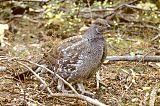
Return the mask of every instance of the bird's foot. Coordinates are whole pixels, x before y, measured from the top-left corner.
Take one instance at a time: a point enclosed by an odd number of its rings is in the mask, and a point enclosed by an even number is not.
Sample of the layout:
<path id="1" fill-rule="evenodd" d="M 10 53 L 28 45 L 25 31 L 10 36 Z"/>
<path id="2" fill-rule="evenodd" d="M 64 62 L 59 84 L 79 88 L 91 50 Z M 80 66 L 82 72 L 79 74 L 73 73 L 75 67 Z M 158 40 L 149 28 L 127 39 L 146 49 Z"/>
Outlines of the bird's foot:
<path id="1" fill-rule="evenodd" d="M 74 93 L 70 90 L 66 90 L 64 86 L 64 84 L 62 80 L 58 79 L 58 82 L 57 89 L 63 93 Z"/>
<path id="2" fill-rule="evenodd" d="M 62 93 L 69 93 L 67 94 L 72 93 L 73 93 L 73 91 L 64 89 L 63 88 Z"/>
<path id="3" fill-rule="evenodd" d="M 86 94 L 92 96 L 96 95 L 95 94 L 90 92 L 91 91 L 86 91 L 82 83 L 77 83 L 78 88 L 81 92 L 81 94 Z"/>
<path id="4" fill-rule="evenodd" d="M 82 92 L 81 90 L 82 94 L 86 94 L 92 96 L 96 95 L 95 94 L 89 91 L 86 90 Z"/>

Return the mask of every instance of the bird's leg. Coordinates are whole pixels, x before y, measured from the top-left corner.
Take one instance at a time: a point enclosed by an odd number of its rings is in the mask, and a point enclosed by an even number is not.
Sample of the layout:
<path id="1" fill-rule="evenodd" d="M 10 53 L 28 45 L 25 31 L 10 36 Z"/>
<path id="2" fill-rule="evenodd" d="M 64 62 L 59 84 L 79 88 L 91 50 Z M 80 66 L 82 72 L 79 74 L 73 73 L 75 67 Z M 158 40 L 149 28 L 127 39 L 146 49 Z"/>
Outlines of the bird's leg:
<path id="1" fill-rule="evenodd" d="M 58 90 L 63 92 L 64 93 L 71 93 L 71 91 L 66 90 L 64 86 L 64 82 L 62 80 L 58 79 L 58 83 L 57 88 Z"/>
<path id="2" fill-rule="evenodd" d="M 43 74 L 45 71 L 45 69 L 41 67 L 39 67 L 34 71 L 39 74 Z M 47 67 L 47 65 L 46 64 L 42 64 L 42 66 Z"/>
<path id="3" fill-rule="evenodd" d="M 93 96 L 94 94 L 89 91 L 86 91 L 82 82 L 81 83 L 77 83 L 78 88 L 81 92 L 83 94 L 88 94 Z"/>
<path id="4" fill-rule="evenodd" d="M 58 79 L 58 83 L 57 88 L 60 92 L 61 91 L 64 89 L 64 84 L 62 80 Z"/>

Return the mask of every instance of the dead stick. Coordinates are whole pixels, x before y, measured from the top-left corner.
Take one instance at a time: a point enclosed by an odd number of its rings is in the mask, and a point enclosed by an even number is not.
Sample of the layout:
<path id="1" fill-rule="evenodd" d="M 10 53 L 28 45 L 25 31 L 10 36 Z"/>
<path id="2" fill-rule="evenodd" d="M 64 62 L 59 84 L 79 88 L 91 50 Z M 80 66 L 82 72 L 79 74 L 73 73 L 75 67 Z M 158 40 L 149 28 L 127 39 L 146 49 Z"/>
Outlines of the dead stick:
<path id="1" fill-rule="evenodd" d="M 160 56 L 144 56 L 140 55 L 142 56 L 136 55 L 138 56 L 108 56 L 107 55 L 106 60 L 115 61 L 137 61 L 150 62 L 160 62 Z"/>
<path id="2" fill-rule="evenodd" d="M 45 87 L 47 87 L 48 92 L 52 95 L 53 93 L 52 92 L 47 85 L 44 80 L 43 80 L 39 77 L 40 76 L 36 74 L 31 68 L 24 64 L 18 61 L 17 61 L 19 64 L 25 67 L 31 71 L 36 77 L 37 78 L 41 81 L 39 82 L 42 82 Z"/>
<path id="3" fill-rule="evenodd" d="M 106 104 L 100 102 L 96 99 L 91 98 L 87 96 L 79 94 L 75 94 L 61 93 L 53 93 L 52 97 L 65 97 L 78 98 L 82 100 L 84 100 L 94 105 L 99 106 L 107 106 L 109 105 L 104 105 Z"/>

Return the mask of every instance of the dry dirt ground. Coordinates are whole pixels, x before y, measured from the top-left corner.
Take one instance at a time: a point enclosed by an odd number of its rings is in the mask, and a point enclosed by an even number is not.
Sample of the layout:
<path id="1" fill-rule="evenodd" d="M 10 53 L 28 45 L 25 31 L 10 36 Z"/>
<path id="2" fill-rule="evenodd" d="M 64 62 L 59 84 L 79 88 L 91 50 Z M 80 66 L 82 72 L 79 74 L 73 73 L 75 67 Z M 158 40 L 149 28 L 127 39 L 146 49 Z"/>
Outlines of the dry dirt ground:
<path id="1" fill-rule="evenodd" d="M 95 93 L 95 98 L 101 102 L 109 105 L 110 106 L 147 106 L 151 102 L 155 102 L 155 106 L 160 106 L 160 69 L 160 63 L 156 62 L 130 62 L 118 61 L 120 62 L 105 61 L 100 70 L 100 86 L 97 90 L 96 86 L 95 76 L 84 83 L 86 87 L 91 92 Z M 41 104 L 47 106 L 61 105 L 65 105 L 72 106 L 70 105 L 79 106 L 92 106 L 92 105 L 82 100 L 73 98 L 61 97 L 48 97 L 48 92 L 45 90 L 41 91 L 41 84 L 34 76 L 30 77 L 26 77 L 24 81 L 17 80 L 13 79 L 13 74 L 22 72 L 26 70 L 26 68 L 24 68 L 19 64 L 15 61 L 11 61 L 1 60 L 0 63 L 1 66 L 6 66 L 8 70 L 0 71 L 0 106 L 14 106 L 12 105 L 20 106 L 26 105 L 34 106 L 38 106 Z M 44 28 L 44 22 L 37 22 L 35 23 L 25 19 L 21 18 L 14 19 L 10 24 L 11 29 L 6 32 L 6 36 L 5 42 L 9 43 L 1 50 L 4 55 L 8 55 L 12 57 L 18 57 L 36 62 L 40 59 L 47 48 L 42 45 L 50 45 L 50 43 L 56 39 L 54 36 L 47 36 L 47 29 Z M 108 45 L 108 55 L 130 55 L 131 53 L 149 55 L 155 55 L 155 51 L 148 53 L 148 52 L 155 49 L 155 47 L 159 46 L 159 42 L 157 41 L 152 42 L 151 40 L 154 36 L 151 35 L 147 36 L 133 36 L 125 34 L 122 38 L 113 32 L 109 34 L 105 34 Z M 57 83 L 53 81 L 51 76 L 45 73 L 42 77 L 46 82 L 49 86 L 53 93 L 57 93 L 56 87 Z M 26 63 L 24 63 L 30 67 L 32 66 Z M 154 93 L 158 93 L 155 96 Z M 52 84 L 49 83 L 52 82 Z"/>

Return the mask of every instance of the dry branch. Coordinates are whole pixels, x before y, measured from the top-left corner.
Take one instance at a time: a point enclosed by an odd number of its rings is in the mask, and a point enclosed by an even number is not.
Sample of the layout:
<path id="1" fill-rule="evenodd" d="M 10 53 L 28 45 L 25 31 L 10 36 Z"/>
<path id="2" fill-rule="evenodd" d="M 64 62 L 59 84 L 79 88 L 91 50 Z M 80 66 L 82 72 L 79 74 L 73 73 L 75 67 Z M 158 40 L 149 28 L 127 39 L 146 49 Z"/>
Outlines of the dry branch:
<path id="1" fill-rule="evenodd" d="M 150 105 L 148 106 L 154 106 L 156 99 L 157 92 L 159 88 L 160 85 L 158 84 L 156 84 L 153 88 L 150 94 L 150 99 L 149 103 Z"/>
<path id="2" fill-rule="evenodd" d="M 160 14 L 160 11 L 155 11 L 151 9 L 146 9 L 140 8 L 136 6 L 127 4 L 124 5 L 127 7 L 132 8 L 140 10 L 149 11 L 156 12 L 154 13 Z"/>
<path id="3" fill-rule="evenodd" d="M 30 71 L 37 77 L 35 78 L 38 78 L 40 82 L 45 86 L 43 87 L 46 87 L 48 91 L 52 96 L 53 93 L 52 92 L 47 85 L 44 80 L 43 80 L 38 76 L 40 75 L 38 75 L 29 67 L 25 64 L 21 63 L 22 62 L 17 61 L 19 64 L 25 67 Z"/>
<path id="4" fill-rule="evenodd" d="M 104 105 L 106 104 L 100 102 L 96 99 L 90 98 L 90 97 L 79 94 L 75 94 L 61 93 L 55 93 L 51 96 L 56 97 L 65 97 L 78 98 L 82 100 L 88 101 L 87 102 L 97 106 L 107 106 L 109 105 Z"/>
<path id="5" fill-rule="evenodd" d="M 106 59 L 112 61 L 136 61 L 149 62 L 160 62 L 160 56 L 107 56 Z"/>
<path id="6" fill-rule="evenodd" d="M 109 14 L 108 14 L 103 17 L 104 19 L 108 17 L 111 18 L 115 15 L 117 11 L 121 10 L 125 7 L 127 6 L 125 5 L 129 5 L 133 4 L 139 0 L 134 0 L 126 3 L 124 3 L 118 6 Z"/>

